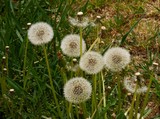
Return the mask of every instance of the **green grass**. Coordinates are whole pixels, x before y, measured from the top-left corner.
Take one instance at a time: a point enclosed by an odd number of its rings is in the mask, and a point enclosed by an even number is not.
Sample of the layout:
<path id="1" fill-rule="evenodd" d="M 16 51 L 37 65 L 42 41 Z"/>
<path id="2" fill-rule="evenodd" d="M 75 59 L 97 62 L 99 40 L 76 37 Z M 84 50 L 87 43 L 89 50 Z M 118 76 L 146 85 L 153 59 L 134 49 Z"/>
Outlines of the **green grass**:
<path id="1" fill-rule="evenodd" d="M 158 0 L 155 3 L 149 0 L 143 0 L 139 1 L 135 0 L 131 2 L 126 0 L 122 1 L 118 0 L 113 1 L 109 0 L 78 1 L 74 0 L 14 0 L 1 0 L 0 5 L 0 64 L 1 67 L 0 72 L 0 118 L 9 119 L 40 119 L 45 117 L 52 117 L 52 119 L 59 119 L 61 114 L 62 119 L 85 119 L 90 116 L 94 119 L 110 119 L 114 118 L 121 119 L 125 119 L 124 113 L 131 107 L 134 94 L 128 95 L 128 94 L 123 85 L 123 79 L 127 76 L 132 75 L 136 72 L 141 72 L 145 80 L 145 84 L 151 86 L 149 91 L 140 95 L 139 102 L 139 107 L 144 107 L 138 110 L 138 113 L 143 113 L 143 115 L 150 111 L 150 109 L 145 109 L 146 105 L 150 102 L 154 103 L 155 108 L 160 106 L 160 78 L 159 74 L 160 70 L 153 72 L 152 67 L 153 62 L 157 62 L 160 66 L 160 50 L 159 11 Z M 69 16 L 76 17 L 77 12 L 83 11 L 85 16 L 89 17 L 91 21 L 95 21 L 97 14 L 102 17 L 99 27 L 104 26 L 106 27 L 106 31 L 99 37 L 100 29 L 98 28 L 89 26 L 83 29 L 83 37 L 87 43 L 87 49 L 89 49 L 92 44 L 97 38 L 100 38 L 101 43 L 97 45 L 93 46 L 93 50 L 98 50 L 102 55 L 109 48 L 113 46 L 122 46 L 129 50 L 132 56 L 132 61 L 126 69 L 118 75 L 105 69 L 100 73 L 95 76 L 85 74 L 84 72 L 80 71 L 76 73 L 68 70 L 67 67 L 72 64 L 72 59 L 62 54 L 60 47 L 61 41 L 65 35 L 72 33 L 79 33 L 79 28 L 73 26 L 69 23 L 68 18 Z M 65 100 L 63 93 L 63 87 L 67 80 L 78 75 L 81 76 L 81 74 L 92 83 L 94 92 L 91 98 L 83 104 L 78 105 L 70 104 Z M 35 46 L 28 42 L 27 33 L 28 28 L 27 23 L 35 23 L 39 21 L 43 21 L 48 23 L 53 27 L 54 33 L 54 38 L 50 43 L 46 45 L 47 54 L 46 55 L 42 46 Z M 145 117 L 156 119 L 160 118 L 160 111 L 157 111 L 157 115 L 152 111 Z M 49 66 L 46 65 L 46 57 L 48 57 Z M 122 80 L 117 85 L 117 77 Z M 6 51 L 6 46 L 9 46 L 9 52 Z M 5 67 L 7 68 L 7 73 L 2 69 Z M 54 102 L 56 97 L 59 105 Z M 9 89 L 14 89 L 14 92 L 10 92 Z M 6 60 L 1 59 L 6 55 Z M 51 76 L 47 73 L 50 69 Z M 135 106 L 132 110 L 136 111 Z M 103 96 L 105 92 L 105 101 Z M 158 77 L 154 77 L 156 73 Z M 58 111 L 58 105 L 59 107 L 59 114 Z"/>

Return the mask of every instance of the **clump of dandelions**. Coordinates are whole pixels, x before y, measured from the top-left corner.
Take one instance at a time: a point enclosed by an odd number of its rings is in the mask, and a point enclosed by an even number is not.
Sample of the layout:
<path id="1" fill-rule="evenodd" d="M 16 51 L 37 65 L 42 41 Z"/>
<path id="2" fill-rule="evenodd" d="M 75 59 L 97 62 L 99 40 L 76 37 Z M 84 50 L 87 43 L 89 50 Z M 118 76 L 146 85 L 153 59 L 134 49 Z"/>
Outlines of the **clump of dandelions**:
<path id="1" fill-rule="evenodd" d="M 80 55 L 80 36 L 76 34 L 71 34 L 67 35 L 63 38 L 61 42 L 61 46 L 62 52 L 66 55 L 70 57 L 79 57 Z M 82 53 L 84 53 L 86 49 L 86 45 L 84 40 L 82 38 Z"/>
<path id="2" fill-rule="evenodd" d="M 72 103 L 80 103 L 85 101 L 90 98 L 91 92 L 92 92 L 92 88 L 90 82 L 89 82 L 85 79 L 82 77 L 77 77 L 73 78 L 68 81 L 67 82 L 64 86 L 64 96 L 66 100 Z"/>
<path id="3" fill-rule="evenodd" d="M 125 77 L 124 82 L 124 86 L 126 89 L 127 90 L 132 93 L 134 93 L 136 90 L 136 93 L 142 93 L 146 92 L 148 88 L 146 88 L 148 87 L 139 83 L 143 81 L 141 80 L 145 80 L 141 78 L 139 78 L 140 74 L 139 72 L 134 75 L 136 76 L 129 77 Z M 138 85 L 137 90 L 136 89 L 136 85 Z"/>
<path id="4" fill-rule="evenodd" d="M 105 66 L 109 69 L 114 72 L 121 71 L 124 67 L 125 69 L 126 65 L 130 63 L 130 59 L 131 60 L 129 51 L 126 50 L 126 49 L 119 47 L 114 47 L 109 49 L 105 52 L 104 57 Z"/>
<path id="5" fill-rule="evenodd" d="M 86 73 L 91 74 L 95 74 L 99 72 L 103 69 L 104 63 L 102 55 L 96 52 L 92 51 L 89 51 L 87 52 L 83 55 L 82 56 L 80 60 L 80 63 L 79 64 L 81 69 L 85 71 Z"/>
<path id="6" fill-rule="evenodd" d="M 31 25 L 28 31 L 28 38 L 32 44 L 36 45 L 40 45 L 45 44 L 51 41 L 54 35 L 53 29 L 52 28 L 48 23 L 42 22 L 38 22 L 36 23 Z"/>

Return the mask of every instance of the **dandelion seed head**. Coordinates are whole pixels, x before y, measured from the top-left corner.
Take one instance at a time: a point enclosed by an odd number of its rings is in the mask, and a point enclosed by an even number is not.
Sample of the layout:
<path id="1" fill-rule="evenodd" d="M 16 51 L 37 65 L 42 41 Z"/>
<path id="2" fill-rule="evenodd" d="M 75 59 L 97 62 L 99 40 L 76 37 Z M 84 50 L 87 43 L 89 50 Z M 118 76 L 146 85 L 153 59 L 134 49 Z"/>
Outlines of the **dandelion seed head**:
<path id="1" fill-rule="evenodd" d="M 133 77 L 125 77 L 124 82 L 124 86 L 126 89 L 127 90 L 132 93 L 134 93 L 136 90 L 136 93 L 145 93 L 146 92 L 148 88 L 145 86 L 140 86 L 137 88 L 137 92 L 136 89 L 135 77 L 136 78 L 134 75 Z M 137 80 L 138 79 L 136 79 L 136 80 Z"/>
<path id="2" fill-rule="evenodd" d="M 118 47 L 114 47 L 109 49 L 105 52 L 104 57 L 105 66 L 112 71 L 117 72 L 117 71 L 121 71 L 122 69 L 126 67 L 126 65 L 130 63 L 130 54 L 126 49 Z"/>
<path id="3" fill-rule="evenodd" d="M 79 57 L 80 55 L 80 36 L 76 34 L 71 34 L 66 36 L 62 39 L 61 46 L 62 52 L 66 55 L 70 57 Z M 86 49 L 86 45 L 84 40 L 82 38 L 82 53 L 84 53 Z"/>
<path id="4" fill-rule="evenodd" d="M 89 24 L 89 19 L 85 17 L 80 21 L 80 20 L 77 19 L 79 18 L 75 18 L 69 17 L 69 21 L 73 26 L 82 27 L 87 27 Z"/>
<path id="5" fill-rule="evenodd" d="M 36 23 L 31 25 L 28 31 L 28 38 L 32 44 L 36 45 L 40 45 L 45 44 L 51 41 L 54 35 L 52 27 L 47 23 L 43 22 L 38 22 Z"/>
<path id="6" fill-rule="evenodd" d="M 92 88 L 90 82 L 89 82 L 85 79 L 81 77 L 77 77 L 73 78 L 68 81 L 67 82 L 64 87 L 64 95 L 67 101 L 71 102 L 72 103 L 80 103 L 85 101 L 89 99 L 92 91 Z"/>
<path id="7" fill-rule="evenodd" d="M 79 64 L 81 69 L 85 71 L 86 73 L 91 74 L 95 74 L 99 72 L 103 69 L 104 63 L 102 55 L 98 53 L 93 51 L 90 51 L 88 52 L 83 55 L 82 56 L 80 60 L 80 63 Z"/>

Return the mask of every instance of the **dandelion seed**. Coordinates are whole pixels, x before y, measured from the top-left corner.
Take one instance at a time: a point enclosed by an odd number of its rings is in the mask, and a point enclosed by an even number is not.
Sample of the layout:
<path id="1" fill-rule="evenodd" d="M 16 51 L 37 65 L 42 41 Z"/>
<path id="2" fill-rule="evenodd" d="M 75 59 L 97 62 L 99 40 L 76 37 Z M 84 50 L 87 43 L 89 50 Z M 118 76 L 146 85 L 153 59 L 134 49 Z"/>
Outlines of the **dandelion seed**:
<path id="1" fill-rule="evenodd" d="M 76 77 L 71 79 L 65 84 L 64 89 L 64 95 L 67 101 L 71 102 L 72 103 L 80 103 L 85 101 L 89 99 L 91 94 L 92 90 L 91 84 L 85 79 L 81 77 Z"/>
<path id="2" fill-rule="evenodd" d="M 126 65 L 130 63 L 130 55 L 128 51 L 126 49 L 118 47 L 113 47 L 115 48 L 112 48 L 108 50 L 105 52 L 104 57 L 105 66 L 112 71 L 117 72 L 117 71 L 121 71 L 122 69 L 126 67 Z"/>
<path id="3" fill-rule="evenodd" d="M 37 22 L 39 23 L 32 24 L 28 31 L 28 38 L 32 44 L 36 45 L 40 45 L 45 44 L 51 41 L 54 35 L 52 27 L 48 24 L 44 22 Z"/>
<path id="4" fill-rule="evenodd" d="M 137 89 L 137 92 L 136 89 L 136 82 L 135 82 L 137 79 L 137 77 L 135 76 L 131 77 L 126 77 L 124 80 L 124 86 L 126 89 L 127 90 L 132 93 L 136 92 L 135 91 L 138 93 L 142 93 L 146 92 L 148 88 L 145 86 L 141 86 L 139 85 Z"/>
<path id="5" fill-rule="evenodd" d="M 72 34 L 65 36 L 62 41 L 61 44 L 61 48 L 63 53 L 68 56 L 73 57 L 79 57 L 80 55 L 80 36 L 76 34 Z M 84 53 L 86 49 L 86 45 L 84 40 L 82 38 L 82 53 Z"/>
<path id="6" fill-rule="evenodd" d="M 102 55 L 98 53 L 93 51 L 90 51 L 86 53 L 81 57 L 80 62 L 80 68 L 89 74 L 95 74 L 99 72 L 103 69 L 104 63 Z"/>

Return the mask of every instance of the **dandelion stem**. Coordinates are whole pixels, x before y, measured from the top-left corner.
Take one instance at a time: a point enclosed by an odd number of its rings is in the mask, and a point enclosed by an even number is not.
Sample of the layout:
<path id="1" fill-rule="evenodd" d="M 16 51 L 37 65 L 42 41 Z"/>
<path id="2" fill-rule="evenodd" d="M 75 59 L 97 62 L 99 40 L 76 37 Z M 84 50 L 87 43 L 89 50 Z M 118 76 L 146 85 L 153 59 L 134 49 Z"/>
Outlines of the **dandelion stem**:
<path id="1" fill-rule="evenodd" d="M 78 106 L 77 103 L 75 108 L 76 112 L 76 115 L 77 119 L 79 119 L 79 114 L 78 110 Z"/>
<path id="2" fill-rule="evenodd" d="M 135 119 L 137 119 L 138 109 L 140 101 L 139 102 L 140 96 L 140 94 L 137 94 L 136 102 L 135 113 L 135 117 L 136 115 Z"/>
<path id="3" fill-rule="evenodd" d="M 26 62 L 27 56 L 28 42 L 28 38 L 26 38 L 25 52 L 24 57 L 23 71 L 23 78 L 24 84 L 23 85 L 24 91 L 26 86 L 27 81 L 26 74 L 25 75 L 26 69 Z"/>
<path id="4" fill-rule="evenodd" d="M 72 118 L 71 112 L 72 110 L 72 103 L 69 102 L 69 106 L 68 110 L 69 118 Z"/>
<path id="5" fill-rule="evenodd" d="M 136 84 L 136 88 L 134 93 L 133 98 L 131 105 L 129 116 L 129 119 L 132 119 L 133 117 L 133 115 L 134 103 L 136 99 L 137 92 L 138 84 Z M 136 115 L 135 114 L 135 116 L 136 116 Z"/>
<path id="6" fill-rule="evenodd" d="M 96 75 L 97 74 L 95 74 L 92 79 L 93 79 L 93 86 L 92 99 L 92 114 L 96 108 L 96 79 L 97 81 L 96 77 L 97 79 Z"/>
<path id="7" fill-rule="evenodd" d="M 104 99 L 103 97 L 103 106 L 105 109 L 106 105 L 106 101 L 105 90 L 105 81 L 103 76 L 103 72 L 101 70 L 101 75 L 102 83 L 103 95 Z M 107 114 L 105 112 L 104 119 L 107 119 Z"/>
<path id="8" fill-rule="evenodd" d="M 119 77 L 119 73 L 117 78 L 118 82 L 118 102 L 119 100 L 118 105 L 118 114 L 120 111 L 122 106 L 121 95 L 121 83 Z"/>
<path id="9" fill-rule="evenodd" d="M 58 102 L 55 91 L 53 84 L 51 73 L 48 60 L 47 53 L 45 46 L 44 44 L 43 48 L 45 56 L 46 63 L 48 71 L 49 78 L 50 82 L 51 89 L 53 94 L 56 105 L 58 109 L 58 113 L 61 119 L 64 118 L 62 116 Z"/>
<path id="10" fill-rule="evenodd" d="M 86 119 L 87 118 L 87 114 L 86 103 L 84 102 L 82 102 L 81 105 L 83 112 L 84 118 Z"/>
<path id="11" fill-rule="evenodd" d="M 152 74 L 151 74 L 149 83 L 147 91 L 145 97 L 143 104 L 142 109 L 140 113 L 140 118 L 138 119 L 141 119 L 143 115 L 146 105 L 148 101 L 148 97 L 149 95 L 150 89 L 153 79 L 154 78 Z"/>

